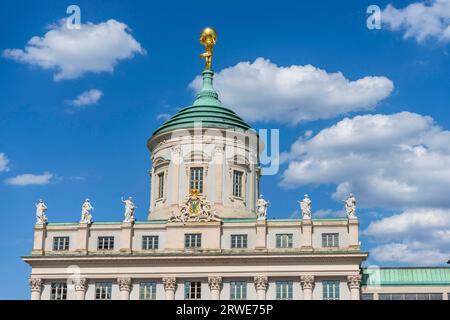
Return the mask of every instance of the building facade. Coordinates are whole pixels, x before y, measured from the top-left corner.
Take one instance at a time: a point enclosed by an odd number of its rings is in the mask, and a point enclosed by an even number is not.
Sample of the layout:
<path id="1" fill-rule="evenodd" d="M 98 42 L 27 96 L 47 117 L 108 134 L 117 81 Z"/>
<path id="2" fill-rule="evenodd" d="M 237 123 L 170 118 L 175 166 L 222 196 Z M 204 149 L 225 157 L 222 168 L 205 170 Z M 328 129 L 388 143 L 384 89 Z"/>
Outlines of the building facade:
<path id="1" fill-rule="evenodd" d="M 34 242 L 31 255 L 22 258 L 33 268 L 29 280 L 33 300 L 94 299 L 201 299 L 248 300 L 253 299 L 350 300 L 387 298 L 387 294 L 415 293 L 417 298 L 448 298 L 450 283 L 449 269 L 443 268 L 437 283 L 419 281 L 401 284 L 377 280 L 385 271 L 362 270 L 361 266 L 369 254 L 361 250 L 358 231 L 359 224 L 353 195 L 349 195 L 346 204 L 347 218 L 315 219 L 311 211 L 311 201 L 307 195 L 300 203 L 302 219 L 267 219 L 268 203 L 260 194 L 261 171 L 259 157 L 264 145 L 257 133 L 234 112 L 222 104 L 213 86 L 213 72 L 211 68 L 212 48 L 216 41 L 214 30 L 206 28 L 201 40 L 207 51 L 202 56 L 207 58 L 202 87 L 192 105 L 181 110 L 154 132 L 147 144 L 152 165 L 150 171 L 150 203 L 148 220 L 136 221 L 134 217 L 135 207 L 132 198 L 124 200 L 125 212 L 123 221 L 109 222 L 93 222 L 89 198 L 83 205 L 81 221 L 76 223 L 56 223 L 47 221 L 45 204 L 41 200 L 36 206 L 37 222 L 34 229 Z"/>

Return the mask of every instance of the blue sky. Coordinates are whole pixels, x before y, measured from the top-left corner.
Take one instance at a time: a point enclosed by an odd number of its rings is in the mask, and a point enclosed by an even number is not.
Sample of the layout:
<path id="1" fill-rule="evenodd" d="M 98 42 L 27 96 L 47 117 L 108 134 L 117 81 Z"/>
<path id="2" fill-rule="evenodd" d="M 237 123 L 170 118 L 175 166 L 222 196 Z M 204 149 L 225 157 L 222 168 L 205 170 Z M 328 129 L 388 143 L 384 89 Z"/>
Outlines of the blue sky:
<path id="1" fill-rule="evenodd" d="M 447 195 L 450 185 L 450 105 L 450 31 L 449 0 L 442 0 L 412 5 L 413 1 L 378 1 L 383 21 L 380 31 L 366 28 L 367 8 L 374 1 L 282 1 L 272 2 L 250 1 L 158 1 L 31 1 L 15 0 L 0 4 L 0 167 L 0 194 L 2 222 L 0 229 L 1 272 L 4 276 L 0 298 L 29 298 L 27 279 L 30 269 L 19 257 L 31 253 L 35 212 L 34 203 L 40 198 L 46 199 L 49 221 L 78 221 L 83 200 L 89 196 L 95 208 L 95 221 L 114 221 L 122 218 L 121 196 L 133 195 L 138 207 L 137 219 L 146 219 L 149 202 L 149 182 L 147 171 L 151 165 L 145 142 L 166 116 L 193 102 L 192 80 L 202 71 L 203 63 L 197 56 L 203 49 L 197 41 L 203 27 L 210 25 L 218 30 L 219 38 L 215 51 L 216 88 L 224 101 L 258 128 L 280 129 L 280 148 L 284 159 L 278 175 L 262 177 L 262 192 L 271 203 L 269 217 L 290 217 L 298 215 L 298 200 L 307 192 L 313 200 L 313 214 L 323 217 L 340 215 L 343 194 L 351 190 L 357 196 L 363 248 L 372 252 L 368 264 L 387 265 L 440 265 L 450 256 L 450 203 Z M 99 36 L 97 47 L 81 39 L 69 55 L 58 53 L 56 42 L 71 36 L 62 31 L 59 21 L 67 16 L 66 9 L 71 3 L 81 7 L 82 31 L 95 33 L 102 25 L 108 37 Z M 34 51 L 26 51 L 27 42 L 34 36 L 43 37 L 43 46 Z M 49 66 L 37 58 L 40 53 L 54 55 Z M 236 85 L 235 79 L 249 80 L 252 86 Z M 269 112 L 273 104 L 279 111 L 276 116 Z M 50 37 L 48 31 L 57 31 L 56 40 Z M 256 93 L 265 92 L 264 101 Z"/>

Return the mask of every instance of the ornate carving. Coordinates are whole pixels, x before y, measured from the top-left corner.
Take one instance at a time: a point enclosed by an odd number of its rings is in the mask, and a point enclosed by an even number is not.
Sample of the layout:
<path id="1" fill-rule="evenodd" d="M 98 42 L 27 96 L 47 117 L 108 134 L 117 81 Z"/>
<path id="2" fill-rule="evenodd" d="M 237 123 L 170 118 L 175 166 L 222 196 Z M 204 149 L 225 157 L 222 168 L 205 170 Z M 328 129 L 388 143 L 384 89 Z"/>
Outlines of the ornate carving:
<path id="1" fill-rule="evenodd" d="M 74 281 L 75 291 L 86 291 L 88 286 L 88 280 L 84 278 L 79 278 Z"/>
<path id="2" fill-rule="evenodd" d="M 176 278 L 174 277 L 165 277 L 161 279 L 163 280 L 162 281 L 164 286 L 165 291 L 170 291 L 168 290 L 175 291 L 176 287 Z"/>
<path id="3" fill-rule="evenodd" d="M 36 205 L 36 220 L 37 218 L 36 224 L 46 224 L 48 219 L 46 215 L 47 207 L 41 198 Z"/>
<path id="4" fill-rule="evenodd" d="M 301 285 L 303 289 L 313 289 L 315 285 L 315 279 L 313 275 L 303 275 L 305 276 L 301 276 L 300 279 Z"/>
<path id="5" fill-rule="evenodd" d="M 91 224 L 92 222 L 92 216 L 91 211 L 95 209 L 94 208 L 91 204 L 90 201 L 91 200 L 87 198 L 83 204 L 82 207 L 82 212 L 80 224 L 81 223 Z"/>
<path id="6" fill-rule="evenodd" d="M 210 277 L 208 278 L 208 282 L 210 290 L 221 290 L 222 286 L 222 277 L 214 276 L 215 277 Z"/>
<path id="7" fill-rule="evenodd" d="M 345 203 L 345 207 L 347 215 L 349 219 L 355 219 L 356 217 L 356 199 L 353 194 L 354 193 L 350 193 L 349 197 L 346 199 Z"/>
<path id="8" fill-rule="evenodd" d="M 352 275 L 347 277 L 347 282 L 349 289 L 358 289 L 360 288 L 362 276 L 360 275 Z"/>
<path id="9" fill-rule="evenodd" d="M 312 202 L 307 194 L 305 194 L 303 200 L 298 202 L 300 205 L 300 207 L 303 219 L 311 219 L 311 206 Z"/>
<path id="10" fill-rule="evenodd" d="M 125 212 L 124 216 L 125 216 L 124 222 L 133 222 L 135 221 L 134 214 L 136 208 L 137 208 L 134 203 L 132 197 L 129 197 L 129 198 L 125 200 L 121 199 L 125 206 Z"/>
<path id="11" fill-rule="evenodd" d="M 254 279 L 254 283 L 256 290 L 267 290 L 268 286 L 268 277 L 266 276 L 255 276 Z"/>
<path id="12" fill-rule="evenodd" d="M 182 206 L 179 214 L 177 215 L 174 211 L 168 221 L 171 222 L 189 222 L 196 221 L 194 222 L 205 221 L 222 221 L 217 214 L 212 208 L 211 204 L 202 197 L 200 195 L 197 190 L 193 189 L 191 192 L 186 202 Z"/>
<path id="13" fill-rule="evenodd" d="M 267 216 L 267 209 L 270 204 L 269 202 L 264 199 L 263 200 L 263 195 L 260 195 L 260 197 L 257 201 L 256 205 L 257 209 L 257 219 L 260 220 L 266 220 Z"/>
<path id="14" fill-rule="evenodd" d="M 122 291 L 129 291 L 131 290 L 131 286 L 132 282 L 131 278 L 119 278 L 118 280 L 119 290 Z"/>
<path id="15" fill-rule="evenodd" d="M 36 291 L 40 292 L 42 289 L 43 282 L 42 279 L 36 278 L 29 278 L 28 282 L 29 282 L 32 291 Z"/>

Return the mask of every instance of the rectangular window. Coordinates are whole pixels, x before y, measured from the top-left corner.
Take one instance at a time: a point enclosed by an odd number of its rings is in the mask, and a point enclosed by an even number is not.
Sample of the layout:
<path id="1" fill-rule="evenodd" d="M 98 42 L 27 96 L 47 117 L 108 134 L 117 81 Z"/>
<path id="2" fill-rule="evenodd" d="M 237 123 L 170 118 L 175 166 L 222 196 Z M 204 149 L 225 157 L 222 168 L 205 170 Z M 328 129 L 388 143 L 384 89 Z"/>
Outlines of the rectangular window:
<path id="1" fill-rule="evenodd" d="M 156 282 L 154 281 L 148 281 L 146 282 L 141 282 L 140 285 L 140 300 L 156 300 Z"/>
<path id="2" fill-rule="evenodd" d="M 373 295 L 371 292 L 370 294 L 368 293 L 364 294 L 361 294 L 361 300 L 373 300 Z"/>
<path id="3" fill-rule="evenodd" d="M 67 286 L 66 282 L 60 282 L 56 283 L 52 283 L 51 286 L 51 300 L 66 300 L 67 298 Z"/>
<path id="4" fill-rule="evenodd" d="M 159 236 L 143 236 L 142 239 L 142 249 L 145 250 L 154 250 L 158 249 L 159 241 Z"/>
<path id="5" fill-rule="evenodd" d="M 53 240 L 53 250 L 58 251 L 70 250 L 69 249 L 69 237 L 54 237 Z"/>
<path id="6" fill-rule="evenodd" d="M 199 281 L 192 281 L 188 282 L 185 282 L 185 299 L 188 300 L 197 300 L 201 299 L 201 282 Z"/>
<path id="7" fill-rule="evenodd" d="M 247 235 L 243 235 L 242 234 L 238 235 L 231 235 L 231 248 L 241 249 L 242 248 L 247 248 Z"/>
<path id="8" fill-rule="evenodd" d="M 160 199 L 164 197 L 164 172 L 162 172 L 157 175 L 158 189 L 158 194 L 157 192 L 158 199 Z"/>
<path id="9" fill-rule="evenodd" d="M 95 299 L 98 300 L 111 300 L 112 288 L 112 283 L 110 282 L 96 282 L 95 285 Z"/>
<path id="10" fill-rule="evenodd" d="M 201 234 L 185 234 L 185 248 L 201 248 Z"/>
<path id="11" fill-rule="evenodd" d="M 338 280 L 325 280 L 322 282 L 323 290 L 323 300 L 339 300 L 340 298 L 340 281 Z"/>
<path id="12" fill-rule="evenodd" d="M 230 284 L 230 299 L 233 300 L 246 300 L 247 298 L 247 282 L 243 281 L 231 281 Z"/>
<path id="13" fill-rule="evenodd" d="M 241 198 L 243 197 L 242 186 L 242 184 L 243 172 L 234 170 L 236 171 L 233 171 L 233 196 Z"/>
<path id="14" fill-rule="evenodd" d="M 322 236 L 322 247 L 339 247 L 339 234 L 337 233 L 323 233 Z"/>
<path id="15" fill-rule="evenodd" d="M 379 294 L 379 300 L 442 300 L 442 294 L 440 293 L 387 293 L 381 293 L 383 294 Z"/>
<path id="16" fill-rule="evenodd" d="M 199 167 L 195 167 L 190 169 L 190 191 L 195 190 L 197 190 L 199 193 L 203 193 L 203 168 Z"/>
<path id="17" fill-rule="evenodd" d="M 98 237 L 98 247 L 97 245 L 98 250 L 113 250 L 114 248 L 114 237 L 110 236 L 100 236 L 102 237 Z"/>
<path id="18" fill-rule="evenodd" d="M 279 300 L 292 300 L 293 298 L 293 281 L 276 281 L 276 299 Z"/>
<path id="19" fill-rule="evenodd" d="M 293 235 L 291 234 L 276 234 L 276 247 L 279 248 L 292 248 L 293 246 Z"/>

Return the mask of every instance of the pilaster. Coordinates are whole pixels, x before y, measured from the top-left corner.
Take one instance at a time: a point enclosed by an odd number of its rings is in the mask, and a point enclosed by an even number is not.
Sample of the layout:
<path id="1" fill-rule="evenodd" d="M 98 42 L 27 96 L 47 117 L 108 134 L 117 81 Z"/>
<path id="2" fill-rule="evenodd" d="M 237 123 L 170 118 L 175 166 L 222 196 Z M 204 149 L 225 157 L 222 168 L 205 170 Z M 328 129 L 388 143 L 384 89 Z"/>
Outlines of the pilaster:
<path id="1" fill-rule="evenodd" d="M 133 230 L 134 222 L 125 222 L 125 220 L 122 224 L 121 228 L 120 247 L 120 252 L 129 253 L 133 252 L 132 251 L 132 242 Z"/>
<path id="2" fill-rule="evenodd" d="M 34 240 L 32 252 L 33 255 L 42 255 L 45 253 L 44 246 L 46 234 L 46 224 L 36 224 L 34 228 Z"/>

